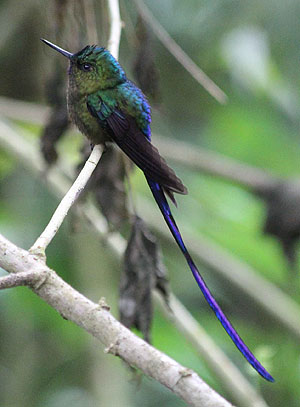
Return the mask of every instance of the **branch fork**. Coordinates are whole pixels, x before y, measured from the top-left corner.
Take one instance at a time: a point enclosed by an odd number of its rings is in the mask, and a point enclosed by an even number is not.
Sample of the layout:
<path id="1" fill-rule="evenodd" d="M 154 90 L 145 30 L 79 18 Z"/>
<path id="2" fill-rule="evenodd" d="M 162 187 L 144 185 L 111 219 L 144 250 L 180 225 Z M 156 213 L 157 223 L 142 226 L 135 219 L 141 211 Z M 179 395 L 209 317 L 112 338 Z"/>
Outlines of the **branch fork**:
<path id="1" fill-rule="evenodd" d="M 77 291 L 64 281 L 54 272 L 35 256 L 15 245 L 0 235 L 0 266 L 12 274 L 15 278 L 8 276 L 1 279 L 2 288 L 6 288 L 21 285 L 28 285 L 41 298 L 60 313 L 65 319 L 73 322 L 91 334 L 103 343 L 109 353 L 117 355 L 130 365 L 142 370 L 146 374 L 163 384 L 192 406 L 230 407 L 231 405 L 214 391 L 193 372 L 189 375 L 182 375 L 182 372 L 187 372 L 186 368 L 148 344 L 125 327 L 111 315 L 107 308 L 94 303 Z"/>

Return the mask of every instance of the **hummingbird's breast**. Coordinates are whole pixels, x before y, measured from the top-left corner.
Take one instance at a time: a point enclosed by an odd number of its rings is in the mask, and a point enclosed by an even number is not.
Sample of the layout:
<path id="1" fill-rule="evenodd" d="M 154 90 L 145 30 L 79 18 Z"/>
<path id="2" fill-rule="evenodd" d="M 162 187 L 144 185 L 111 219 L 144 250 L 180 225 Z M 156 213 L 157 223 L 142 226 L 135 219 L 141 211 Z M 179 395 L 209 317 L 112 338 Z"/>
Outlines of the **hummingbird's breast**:
<path id="1" fill-rule="evenodd" d="M 87 107 L 87 95 L 80 95 L 73 87 L 69 86 L 68 89 L 67 98 L 68 110 L 70 118 L 72 121 L 85 136 L 94 144 L 103 144 L 110 139 L 108 135 L 104 129 L 100 126 L 96 118 L 92 116 Z"/>

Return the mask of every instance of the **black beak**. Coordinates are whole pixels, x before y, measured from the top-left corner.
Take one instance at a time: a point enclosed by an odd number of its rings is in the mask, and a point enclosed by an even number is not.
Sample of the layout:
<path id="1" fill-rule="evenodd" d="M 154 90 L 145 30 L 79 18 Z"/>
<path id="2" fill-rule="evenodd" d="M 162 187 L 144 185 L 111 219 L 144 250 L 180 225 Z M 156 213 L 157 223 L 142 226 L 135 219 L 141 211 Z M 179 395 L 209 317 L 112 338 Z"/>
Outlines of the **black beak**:
<path id="1" fill-rule="evenodd" d="M 42 39 L 40 40 L 49 46 L 63 55 L 69 59 L 71 59 L 74 54 L 71 53 L 61 48 L 47 40 L 40 38 Z"/>

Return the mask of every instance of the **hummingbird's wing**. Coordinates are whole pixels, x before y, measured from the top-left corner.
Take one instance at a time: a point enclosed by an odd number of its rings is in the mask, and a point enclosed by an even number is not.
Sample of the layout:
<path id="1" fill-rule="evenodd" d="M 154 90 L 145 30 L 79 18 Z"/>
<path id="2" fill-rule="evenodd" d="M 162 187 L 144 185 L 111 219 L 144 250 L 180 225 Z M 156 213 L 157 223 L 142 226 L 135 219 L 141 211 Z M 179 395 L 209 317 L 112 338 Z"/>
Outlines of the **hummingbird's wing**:
<path id="1" fill-rule="evenodd" d="M 112 139 L 133 162 L 144 172 L 146 176 L 157 182 L 167 191 L 181 194 L 187 194 L 187 189 L 159 153 L 156 147 L 153 146 L 142 131 L 138 127 L 134 118 L 115 108 L 108 116 L 107 113 L 109 108 L 105 107 L 106 117 L 103 116 L 103 101 L 101 105 L 102 110 L 97 111 L 94 107 L 88 104 L 88 109 L 99 121 L 100 125 L 105 127 Z"/>

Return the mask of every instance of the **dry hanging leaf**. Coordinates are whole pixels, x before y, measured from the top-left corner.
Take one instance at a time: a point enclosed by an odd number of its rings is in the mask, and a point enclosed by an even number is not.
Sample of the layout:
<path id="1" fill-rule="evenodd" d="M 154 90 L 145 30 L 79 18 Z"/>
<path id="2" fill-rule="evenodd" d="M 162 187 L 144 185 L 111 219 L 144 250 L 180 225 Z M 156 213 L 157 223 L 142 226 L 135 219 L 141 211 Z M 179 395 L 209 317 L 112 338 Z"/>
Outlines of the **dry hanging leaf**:
<path id="1" fill-rule="evenodd" d="M 108 145 L 105 150 L 85 189 L 85 192 L 90 191 L 94 194 L 97 203 L 101 211 L 112 228 L 118 229 L 127 218 L 128 220 L 127 197 L 124 183 L 127 167 L 125 161 L 127 159 L 121 151 L 113 145 Z M 85 142 L 82 151 L 83 159 L 77 169 L 80 171 L 91 153 L 91 147 L 88 142 Z"/>
<path id="2" fill-rule="evenodd" d="M 293 180 L 289 181 L 279 182 L 275 188 L 264 197 L 267 204 L 267 216 L 265 221 L 264 230 L 265 233 L 275 236 L 280 241 L 285 255 L 292 269 L 294 269 L 296 264 L 296 244 L 298 243 L 300 236 L 300 184 L 299 180 Z"/>
<path id="3" fill-rule="evenodd" d="M 109 224 L 118 229 L 120 227 L 124 220 L 128 219 L 127 198 L 124 183 L 126 173 L 123 154 L 113 146 L 108 146 L 104 154 L 103 154 L 94 174 L 92 180 L 92 188 L 96 198 L 97 203 L 98 203 L 102 212 L 106 218 Z"/>
<path id="4" fill-rule="evenodd" d="M 133 222 L 131 234 L 124 257 L 124 266 L 120 284 L 120 300 L 119 305 L 121 322 L 129 328 L 135 327 L 141 331 L 146 341 L 150 342 L 150 329 L 152 320 L 153 312 L 151 292 L 153 288 L 158 288 L 164 295 L 167 301 L 168 291 L 166 275 L 166 271 L 161 259 L 161 254 L 155 238 L 149 230 L 141 218 L 135 217 Z"/>

